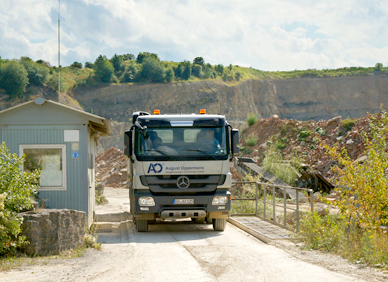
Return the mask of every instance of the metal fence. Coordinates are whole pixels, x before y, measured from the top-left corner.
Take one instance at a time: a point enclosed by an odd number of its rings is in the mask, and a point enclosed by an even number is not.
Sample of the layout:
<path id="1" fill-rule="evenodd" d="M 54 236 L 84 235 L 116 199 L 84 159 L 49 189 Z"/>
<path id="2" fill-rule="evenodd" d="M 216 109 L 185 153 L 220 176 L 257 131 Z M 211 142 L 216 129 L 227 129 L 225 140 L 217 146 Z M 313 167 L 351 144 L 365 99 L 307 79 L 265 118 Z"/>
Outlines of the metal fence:
<path id="1" fill-rule="evenodd" d="M 309 193 L 308 202 L 309 202 L 311 211 L 313 211 L 313 190 L 311 189 L 297 187 L 285 186 L 267 183 L 251 181 L 241 181 L 233 183 L 233 186 L 240 184 L 254 184 L 255 188 L 254 197 L 240 198 L 232 198 L 232 210 L 235 205 L 234 202 L 239 201 L 255 201 L 255 213 L 232 213 L 231 216 L 252 215 L 257 216 L 265 220 L 285 228 L 290 229 L 296 228 L 297 232 L 299 232 L 300 206 L 300 198 L 299 192 L 304 191 Z M 291 227 L 287 223 L 287 211 L 294 211 L 296 216 L 295 221 L 295 225 Z M 294 190 L 296 195 L 295 204 L 287 203 L 287 190 Z M 277 215 L 276 207 L 278 207 L 278 213 L 283 217 L 281 221 L 276 221 Z M 283 204 L 277 204 L 276 202 L 282 198 L 275 196 L 278 194 L 282 194 Z M 267 196 L 272 196 L 272 200 L 267 200 Z M 268 207 L 270 211 L 267 211 Z"/>

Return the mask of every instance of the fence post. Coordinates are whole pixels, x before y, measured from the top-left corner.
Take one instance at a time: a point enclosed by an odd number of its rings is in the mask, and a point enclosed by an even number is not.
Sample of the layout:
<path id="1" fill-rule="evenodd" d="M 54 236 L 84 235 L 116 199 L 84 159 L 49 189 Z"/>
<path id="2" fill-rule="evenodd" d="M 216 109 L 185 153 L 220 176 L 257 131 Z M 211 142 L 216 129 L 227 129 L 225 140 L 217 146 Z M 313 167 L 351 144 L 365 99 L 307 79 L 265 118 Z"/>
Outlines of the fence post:
<path id="1" fill-rule="evenodd" d="M 272 194 L 273 198 L 272 204 L 273 206 L 273 221 L 276 221 L 276 214 L 275 207 L 276 209 L 275 203 L 276 205 L 275 200 L 275 186 L 273 186 L 272 188 L 273 194 L 272 192 L 273 196 Z"/>
<path id="2" fill-rule="evenodd" d="M 299 232 L 299 192 L 300 191 L 296 190 L 296 224 L 297 232 Z"/>
<path id="3" fill-rule="evenodd" d="M 266 219 L 266 193 L 267 189 L 266 188 L 266 184 L 264 184 L 264 219 Z"/>
<path id="4" fill-rule="evenodd" d="M 256 201 L 256 209 L 255 214 L 257 217 L 258 211 L 258 184 L 257 182 L 255 183 L 256 189 L 255 197 Z"/>
<path id="5" fill-rule="evenodd" d="M 282 188 L 284 189 L 283 192 L 284 208 L 284 226 L 287 226 L 287 214 L 286 199 L 286 192 L 287 188 Z"/>
<path id="6" fill-rule="evenodd" d="M 309 192 L 310 196 L 310 200 L 311 208 L 311 212 L 315 211 L 314 210 L 313 203 L 314 198 L 313 195 L 313 191 L 311 188 Z"/>

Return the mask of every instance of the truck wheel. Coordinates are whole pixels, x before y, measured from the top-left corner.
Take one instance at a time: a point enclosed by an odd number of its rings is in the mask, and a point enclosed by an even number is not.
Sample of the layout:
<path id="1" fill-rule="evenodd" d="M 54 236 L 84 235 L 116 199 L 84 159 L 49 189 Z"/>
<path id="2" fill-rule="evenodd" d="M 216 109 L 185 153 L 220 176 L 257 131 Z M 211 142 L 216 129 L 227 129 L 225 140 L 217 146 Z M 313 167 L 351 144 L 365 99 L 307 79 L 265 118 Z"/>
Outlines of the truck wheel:
<path id="1" fill-rule="evenodd" d="M 213 219 L 213 227 L 214 231 L 224 231 L 224 230 L 226 226 L 226 218 L 217 218 Z"/>
<path id="2" fill-rule="evenodd" d="M 194 221 L 196 224 L 203 224 L 205 222 L 205 218 L 195 218 Z"/>
<path id="3" fill-rule="evenodd" d="M 139 232 L 146 232 L 148 229 L 148 224 L 147 220 L 136 220 L 136 231 Z"/>

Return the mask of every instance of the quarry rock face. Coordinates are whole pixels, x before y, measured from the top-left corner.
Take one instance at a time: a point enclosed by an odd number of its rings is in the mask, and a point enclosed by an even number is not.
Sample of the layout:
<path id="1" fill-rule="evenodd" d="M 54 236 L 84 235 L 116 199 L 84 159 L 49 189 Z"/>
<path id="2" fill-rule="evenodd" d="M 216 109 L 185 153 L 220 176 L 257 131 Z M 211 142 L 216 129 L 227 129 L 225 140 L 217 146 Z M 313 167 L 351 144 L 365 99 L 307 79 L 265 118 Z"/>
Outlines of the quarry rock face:
<path id="1" fill-rule="evenodd" d="M 225 115 L 230 123 L 234 126 L 245 125 L 248 113 L 254 113 L 260 118 L 267 118 L 275 114 L 282 118 L 304 120 L 313 120 L 328 119 L 338 116 L 353 118 L 359 118 L 367 114 L 379 111 L 381 104 L 388 105 L 388 74 L 372 74 L 372 75 L 319 78 L 306 77 L 302 78 L 262 80 L 249 80 L 231 86 L 221 81 L 211 81 L 183 82 L 167 84 L 127 85 L 113 85 L 94 88 L 80 88 L 74 92 L 74 98 L 83 106 L 85 110 L 109 119 L 122 122 L 129 122 L 133 112 L 143 110 L 152 113 L 154 109 L 160 109 L 161 113 L 199 113 L 199 109 L 204 108 L 210 113 Z"/>

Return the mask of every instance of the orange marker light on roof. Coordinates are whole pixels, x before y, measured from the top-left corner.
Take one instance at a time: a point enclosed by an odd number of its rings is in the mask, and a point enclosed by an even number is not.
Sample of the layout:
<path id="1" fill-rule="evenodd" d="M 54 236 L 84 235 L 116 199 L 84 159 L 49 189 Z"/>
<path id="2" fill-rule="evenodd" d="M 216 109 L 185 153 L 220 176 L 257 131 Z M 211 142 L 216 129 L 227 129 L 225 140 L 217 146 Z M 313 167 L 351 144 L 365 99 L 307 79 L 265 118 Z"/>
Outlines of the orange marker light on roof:
<path id="1" fill-rule="evenodd" d="M 200 109 L 200 114 L 206 114 L 206 109 Z"/>
<path id="2" fill-rule="evenodd" d="M 159 115 L 160 114 L 160 110 L 159 109 L 155 109 L 154 112 L 155 115 Z"/>

